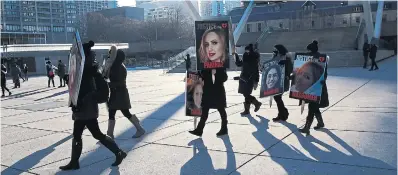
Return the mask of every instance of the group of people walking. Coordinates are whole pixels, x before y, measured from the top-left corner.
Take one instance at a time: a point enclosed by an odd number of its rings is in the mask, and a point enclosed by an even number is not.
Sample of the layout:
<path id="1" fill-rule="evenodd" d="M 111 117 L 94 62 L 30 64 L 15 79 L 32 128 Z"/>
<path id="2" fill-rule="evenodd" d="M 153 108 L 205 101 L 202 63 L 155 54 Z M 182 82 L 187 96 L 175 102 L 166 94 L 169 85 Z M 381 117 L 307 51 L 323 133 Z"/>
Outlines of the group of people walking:
<path id="1" fill-rule="evenodd" d="M 219 69 L 205 70 L 200 71 L 200 75 L 204 82 L 202 101 L 202 115 L 196 129 L 188 132 L 197 136 L 202 136 L 206 121 L 208 117 L 208 112 L 210 108 L 219 110 L 221 118 L 221 130 L 215 135 L 219 136 L 228 134 L 227 119 L 227 115 L 225 111 L 226 105 L 226 97 L 224 83 L 228 78 L 225 68 L 217 68 Z M 250 44 L 244 48 L 246 49 L 241 60 L 238 54 L 233 51 L 233 55 L 235 58 L 235 64 L 239 67 L 243 67 L 239 79 L 239 83 L 238 92 L 244 96 L 245 100 L 243 103 L 244 110 L 241 114 L 242 116 L 250 114 L 250 108 L 252 104 L 256 113 L 261 107 L 262 103 L 258 101 L 255 97 L 251 95 L 252 91 L 257 89 L 259 81 L 259 69 L 260 55 L 254 48 L 252 44 Z M 310 130 L 314 117 L 317 119 L 318 123 L 313 129 L 320 129 L 325 127 L 320 109 L 329 106 L 328 92 L 326 84 L 327 72 L 327 66 L 326 64 L 324 80 L 321 82 L 322 86 L 322 97 L 320 103 L 299 101 L 299 104 L 305 103 L 309 103 L 309 109 L 304 128 L 299 129 L 300 132 L 310 134 Z M 289 91 L 289 81 L 294 80 L 295 76 L 292 72 L 293 70 L 293 61 L 285 46 L 279 44 L 274 46 L 273 59 L 279 62 L 277 63 L 285 66 L 284 88 L 284 92 Z M 278 114 L 273 120 L 275 122 L 288 120 L 289 113 L 282 99 L 282 94 L 273 96 L 275 101 L 277 102 Z M 321 55 L 318 51 L 318 41 L 314 41 L 307 45 L 307 49 L 310 55 L 315 56 Z"/>
<path id="2" fill-rule="evenodd" d="M 52 65 L 51 61 L 48 60 L 46 63 L 46 71 L 48 79 L 48 87 L 50 87 L 50 83 L 52 83 L 53 87 L 55 87 L 54 79 L 55 73 L 56 72 L 59 77 L 60 82 L 60 86 L 57 87 L 65 87 L 67 83 L 66 65 L 60 59 L 58 62 L 58 66 L 56 67 Z"/>
<path id="3" fill-rule="evenodd" d="M 14 85 L 13 89 L 22 87 L 21 86 L 20 82 L 20 78 L 24 81 L 22 82 L 28 81 L 28 68 L 26 64 L 23 64 L 22 70 L 20 67 L 16 62 L 17 61 L 12 61 L 10 65 L 10 70 L 12 78 Z M 5 90 L 9 93 L 9 97 L 12 94 L 8 88 L 6 86 L 6 76 L 8 72 L 5 64 L 6 64 L 5 60 L 2 59 L 1 62 L 1 78 L 2 96 L 0 97 L 5 97 L 5 93 L 4 95 Z"/>
<path id="4" fill-rule="evenodd" d="M 95 139 L 96 139 L 107 148 L 115 155 L 116 159 L 112 166 L 118 166 L 127 155 L 124 151 L 120 149 L 114 140 L 115 116 L 117 110 L 120 110 L 123 114 L 135 127 L 138 131 L 131 137 L 138 138 L 145 134 L 145 130 L 141 125 L 139 120 L 135 114 L 131 114 L 129 110 L 131 107 L 128 90 L 126 84 L 127 69 L 123 63 L 125 59 L 125 55 L 123 51 L 113 46 L 110 48 L 108 59 L 114 60 L 109 71 L 99 72 L 98 64 L 95 58 L 95 52 L 90 49 L 96 44 L 92 41 L 83 44 L 83 48 L 85 57 L 86 58 L 84 66 L 77 104 L 71 104 L 72 112 L 72 120 L 74 120 L 71 159 L 67 165 L 59 167 L 62 170 L 69 170 L 80 169 L 79 160 L 82 150 L 83 143 L 82 134 L 85 127 L 90 131 Z M 106 104 L 107 104 L 109 115 L 107 135 L 103 134 L 100 129 L 97 120 L 99 116 L 98 102 L 102 92 L 98 85 L 98 79 L 105 79 L 109 79 L 110 96 Z"/>
<path id="5" fill-rule="evenodd" d="M 368 58 L 372 59 L 371 60 L 371 69 L 370 67 L 369 71 L 377 70 L 379 69 L 377 63 L 376 65 L 376 60 L 377 48 L 376 44 L 368 44 L 368 43 L 366 40 L 365 42 L 362 49 L 363 51 L 364 60 L 364 64 L 363 68 L 366 69 L 368 64 Z"/>

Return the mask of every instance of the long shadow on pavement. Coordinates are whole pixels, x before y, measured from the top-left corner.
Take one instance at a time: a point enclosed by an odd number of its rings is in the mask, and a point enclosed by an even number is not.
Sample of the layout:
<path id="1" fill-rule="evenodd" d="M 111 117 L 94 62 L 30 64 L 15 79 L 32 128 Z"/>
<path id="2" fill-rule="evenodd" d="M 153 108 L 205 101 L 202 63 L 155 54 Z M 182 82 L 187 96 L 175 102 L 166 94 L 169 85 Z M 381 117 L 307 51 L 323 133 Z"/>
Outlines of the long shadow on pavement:
<path id="1" fill-rule="evenodd" d="M 1 174 L 6 174 L 4 175 L 10 174 L 14 174 L 12 173 L 16 171 L 11 168 L 13 167 L 18 167 L 18 169 L 27 170 L 31 169 L 32 168 L 37 164 L 44 158 L 48 155 L 52 153 L 55 149 L 58 146 L 64 143 L 73 137 L 71 135 L 62 139 L 48 147 L 41 150 L 35 152 L 18 161 L 1 172 Z"/>
<path id="2" fill-rule="evenodd" d="M 153 117 L 161 115 L 163 116 L 167 116 L 164 121 L 165 123 L 169 117 L 173 116 L 180 108 L 184 107 L 185 103 L 184 104 L 185 96 L 185 92 L 184 92 L 152 113 L 147 117 L 140 122 L 144 123 Z M 75 171 L 60 171 L 55 174 L 73 174 L 90 173 L 86 172 L 85 168 L 90 166 L 96 166 L 94 164 L 105 160 L 110 159 L 114 160 L 116 158 L 109 150 L 108 155 L 103 155 L 101 160 L 96 160 L 94 163 L 88 164 L 85 162 L 92 162 L 92 159 L 98 159 L 98 154 L 101 154 L 98 149 L 81 156 L 80 162 L 80 169 Z M 147 130 L 147 133 L 138 139 L 130 139 L 133 141 L 130 143 L 121 147 L 126 153 L 127 153 L 133 149 L 135 145 L 136 145 L 146 138 L 151 131 Z M 96 174 L 101 174 L 107 169 L 111 167 L 111 162 L 109 166 L 95 167 Z M 137 130 L 133 127 L 130 128 L 114 138 L 117 139 L 130 133 L 131 133 L 131 130 Z M 112 166 L 110 174 L 120 174 L 119 169 Z M 154 131 L 164 123 L 162 122 L 160 123 L 154 123 L 151 127 Z M 101 145 L 101 148 L 104 149 L 103 145 Z M 70 154 L 69 150 L 66 154 Z"/>
<path id="3" fill-rule="evenodd" d="M 182 166 L 180 171 L 180 175 L 203 174 L 227 174 L 236 169 L 236 161 L 235 154 L 233 150 L 233 146 L 230 141 L 230 139 L 228 135 L 221 137 L 226 148 L 227 152 L 225 152 L 227 155 L 227 165 L 225 169 L 215 169 L 213 165 L 212 160 L 208 151 L 205 146 L 203 141 L 202 138 L 199 138 L 191 141 L 188 145 L 189 146 L 193 145 L 194 154 L 192 158 Z M 197 148 L 198 152 L 195 152 Z"/>
<path id="4" fill-rule="evenodd" d="M 69 90 L 65 90 L 65 91 L 55 93 L 52 95 L 41 98 L 35 100 L 33 101 L 38 101 L 49 98 L 55 97 L 61 95 L 62 95 L 69 92 Z"/>
<path id="5" fill-rule="evenodd" d="M 49 91 L 54 90 L 55 89 L 49 88 L 51 89 L 46 88 L 43 88 L 39 89 L 38 89 L 30 91 L 24 92 L 17 94 L 13 94 L 7 98 L 3 100 L 0 101 L 3 101 L 10 100 L 18 98 L 20 98 L 33 95 Z M 45 90 L 41 90 L 43 89 L 47 89 Z"/>

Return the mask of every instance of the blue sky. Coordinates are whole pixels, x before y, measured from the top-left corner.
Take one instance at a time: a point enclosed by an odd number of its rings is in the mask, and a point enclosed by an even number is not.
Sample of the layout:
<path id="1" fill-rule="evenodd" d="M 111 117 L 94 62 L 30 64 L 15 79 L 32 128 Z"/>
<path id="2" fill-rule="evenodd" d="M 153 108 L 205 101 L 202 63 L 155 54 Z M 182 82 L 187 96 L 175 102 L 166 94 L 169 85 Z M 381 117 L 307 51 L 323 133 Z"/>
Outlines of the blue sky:
<path id="1" fill-rule="evenodd" d="M 137 1 L 134 0 L 117 0 L 118 5 L 121 6 L 135 6 L 135 2 Z"/>

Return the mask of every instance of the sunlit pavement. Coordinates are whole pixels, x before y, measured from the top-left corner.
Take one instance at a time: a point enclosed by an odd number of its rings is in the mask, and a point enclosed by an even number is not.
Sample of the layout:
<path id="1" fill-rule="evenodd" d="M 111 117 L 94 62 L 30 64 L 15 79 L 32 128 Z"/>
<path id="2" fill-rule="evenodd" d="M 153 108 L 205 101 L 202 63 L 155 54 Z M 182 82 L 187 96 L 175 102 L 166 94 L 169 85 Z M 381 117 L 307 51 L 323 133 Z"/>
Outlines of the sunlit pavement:
<path id="1" fill-rule="evenodd" d="M 277 114 L 276 103 L 269 107 L 269 98 L 260 99 L 264 104 L 258 113 L 251 111 L 252 115 L 243 117 L 239 114 L 243 108 L 243 96 L 237 93 L 238 82 L 232 79 L 240 72 L 228 72 L 229 79 L 226 83 L 229 127 L 229 136 L 215 137 L 221 125 L 218 112 L 213 112 L 210 116 L 201 139 L 186 132 L 194 128 L 194 119 L 184 115 L 184 74 L 163 74 L 163 70 L 145 70 L 128 72 L 128 85 L 132 107 L 131 111 L 137 114 L 148 133 L 141 138 L 132 140 L 135 129 L 127 119 L 118 111 L 115 132 L 116 140 L 119 146 L 129 154 L 118 168 L 111 167 L 114 155 L 94 139 L 88 131 L 83 132 L 83 151 L 80 161 L 80 169 L 75 171 L 59 172 L 58 167 L 68 163 L 70 158 L 73 122 L 71 118 L 71 110 L 67 107 L 68 95 L 67 88 L 47 88 L 47 77 L 35 77 L 21 84 L 21 88 L 11 89 L 13 96 L 1 98 L 1 174 L 7 175 L 14 174 L 130 174 L 138 175 L 161 174 L 205 174 L 321 174 L 396 174 L 397 158 L 397 61 L 395 56 L 378 64 L 380 69 L 372 72 L 361 68 L 330 68 L 327 82 L 331 106 L 322 110 L 326 129 L 316 131 L 311 129 L 311 136 L 305 136 L 297 131 L 304 125 L 307 108 L 301 116 L 297 100 L 289 99 L 286 93 L 283 98 L 290 114 L 288 122 L 276 123 L 271 121 Z M 106 134 L 107 126 L 107 112 L 105 104 L 100 104 L 100 129 Z M 12 80 L 7 80 L 8 87 L 12 87 Z M 60 84 L 57 76 L 55 81 L 56 87 Z M 258 97 L 258 90 L 253 93 Z"/>

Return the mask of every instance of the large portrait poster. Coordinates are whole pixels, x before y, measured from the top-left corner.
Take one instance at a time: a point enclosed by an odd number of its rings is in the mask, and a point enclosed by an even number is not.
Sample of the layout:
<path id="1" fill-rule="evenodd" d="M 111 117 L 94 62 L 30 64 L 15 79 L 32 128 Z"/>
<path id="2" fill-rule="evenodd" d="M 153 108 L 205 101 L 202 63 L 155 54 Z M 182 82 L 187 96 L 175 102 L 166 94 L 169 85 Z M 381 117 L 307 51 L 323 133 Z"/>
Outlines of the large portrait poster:
<path id="1" fill-rule="evenodd" d="M 205 21 L 195 21 L 196 48 L 197 62 L 197 70 L 209 69 L 220 68 L 222 67 L 227 68 L 229 67 L 229 53 L 230 45 L 229 34 L 230 24 L 228 20 L 218 21 L 210 20 Z"/>
<path id="2" fill-rule="evenodd" d="M 323 54 L 319 54 L 318 56 L 311 56 L 311 54 L 303 53 L 296 53 L 294 61 L 293 71 L 294 77 L 290 91 L 290 98 L 298 99 L 303 100 L 309 102 L 313 102 L 320 103 L 321 96 L 322 92 L 322 85 L 321 83 L 324 79 L 325 68 L 327 63 L 327 55 Z"/>
<path id="3" fill-rule="evenodd" d="M 284 91 L 284 83 L 285 71 L 285 67 L 284 65 L 280 65 L 278 64 L 279 60 L 271 60 L 263 63 L 262 72 L 262 76 L 260 94 L 260 98 L 277 95 L 283 93 Z"/>
<path id="4" fill-rule="evenodd" d="M 77 105 L 77 102 L 80 88 L 83 71 L 85 59 L 85 57 L 84 53 L 80 36 L 78 32 L 79 31 L 76 31 L 74 41 L 75 41 L 72 45 L 69 58 L 69 80 L 68 84 L 69 94 L 69 104 Z"/>
<path id="5" fill-rule="evenodd" d="M 203 91 L 203 87 L 204 83 L 198 72 L 192 72 L 188 71 L 187 73 L 186 82 L 186 116 L 201 116 L 202 113 L 201 106 Z"/>

